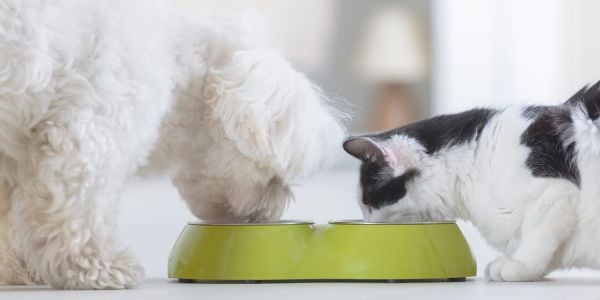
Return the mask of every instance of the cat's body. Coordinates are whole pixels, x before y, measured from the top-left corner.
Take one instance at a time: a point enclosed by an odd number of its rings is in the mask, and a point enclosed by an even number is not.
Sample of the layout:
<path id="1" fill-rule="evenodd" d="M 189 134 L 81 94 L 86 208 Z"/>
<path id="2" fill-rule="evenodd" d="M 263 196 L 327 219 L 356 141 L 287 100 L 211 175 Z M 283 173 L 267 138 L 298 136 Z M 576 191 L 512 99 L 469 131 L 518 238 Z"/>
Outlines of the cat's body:
<path id="1" fill-rule="evenodd" d="M 583 89 L 562 105 L 519 107 L 500 110 L 477 109 L 453 115 L 440 116 L 383 133 L 348 139 L 344 146 L 349 153 L 363 160 L 361 171 L 362 196 L 360 203 L 366 219 L 373 221 L 407 221 L 461 219 L 472 222 L 491 245 L 506 255 L 490 263 L 486 271 L 488 277 L 495 281 L 521 281 L 538 279 L 555 269 L 571 267 L 600 268 L 600 194 L 600 187 L 597 181 L 600 174 L 600 135 L 598 131 L 600 108 L 600 83 L 592 87 Z"/>

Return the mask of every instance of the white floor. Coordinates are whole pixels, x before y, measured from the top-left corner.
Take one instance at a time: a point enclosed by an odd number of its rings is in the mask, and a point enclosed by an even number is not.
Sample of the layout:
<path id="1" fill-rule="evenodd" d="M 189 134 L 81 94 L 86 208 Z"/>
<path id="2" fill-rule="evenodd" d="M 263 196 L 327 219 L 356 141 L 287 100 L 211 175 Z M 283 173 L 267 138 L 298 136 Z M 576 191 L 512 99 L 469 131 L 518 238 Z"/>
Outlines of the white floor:
<path id="1" fill-rule="evenodd" d="M 138 289 L 118 291 L 64 291 L 52 290 L 46 287 L 0 287 L 0 299 L 17 299 L 21 300 L 32 299 L 58 299 L 62 300 L 75 299 L 98 299 L 102 300 L 135 299 L 153 300 L 158 299 L 208 299 L 212 300 L 227 299 L 258 299 L 262 300 L 329 299 L 476 299 L 549 299 L 600 299 L 600 280 L 585 277 L 579 278 L 566 277 L 543 282 L 525 283 L 489 283 L 481 280 L 453 283 L 290 283 L 248 284 L 182 284 L 164 279 L 150 278 Z"/>
<path id="2" fill-rule="evenodd" d="M 147 181 L 134 180 L 123 194 L 123 202 L 119 217 L 121 237 L 133 250 L 146 270 L 148 278 L 142 286 L 134 290 L 120 291 L 57 291 L 44 287 L 30 287 L 0 286 L 0 299 L 212 299 L 283 299 L 287 300 L 312 298 L 325 299 L 396 299 L 407 298 L 434 299 L 438 298 L 455 299 L 532 299 L 536 298 L 553 299 L 600 299 L 600 273 L 589 271 L 571 271 L 552 274 L 550 280 L 532 283 L 489 283 L 480 278 L 487 262 L 499 255 L 487 246 L 473 227 L 468 224 L 459 223 L 478 262 L 478 278 L 463 283 L 320 283 L 236 284 L 181 284 L 166 278 L 167 259 L 172 244 L 185 223 L 193 219 L 174 190 L 165 179 L 154 179 Z M 284 218 L 289 219 L 307 219 L 322 223 L 334 219 L 360 218 L 360 212 L 355 202 L 357 182 L 356 169 L 334 169 L 295 186 L 296 201 L 291 205 Z"/>

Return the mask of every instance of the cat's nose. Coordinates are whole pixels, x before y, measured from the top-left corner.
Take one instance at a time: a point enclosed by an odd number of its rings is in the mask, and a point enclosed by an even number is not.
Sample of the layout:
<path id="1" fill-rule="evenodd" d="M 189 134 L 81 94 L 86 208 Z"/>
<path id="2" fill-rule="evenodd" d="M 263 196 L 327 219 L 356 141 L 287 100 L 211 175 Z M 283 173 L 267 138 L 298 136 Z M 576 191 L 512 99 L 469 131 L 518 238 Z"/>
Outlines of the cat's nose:
<path id="1" fill-rule="evenodd" d="M 361 205 L 360 207 L 362 212 L 363 218 L 363 220 L 368 221 L 372 214 L 372 208 L 368 206 L 364 205 Z"/>
<path id="2" fill-rule="evenodd" d="M 365 221 L 370 222 L 378 223 L 381 222 L 390 222 L 392 217 L 388 211 L 380 209 L 372 209 L 365 218 Z"/>
<path id="3" fill-rule="evenodd" d="M 377 210 L 373 210 L 372 208 L 369 208 L 369 212 L 365 215 L 365 218 L 364 218 L 366 222 L 380 222 L 384 220 L 383 216 L 381 212 Z"/>

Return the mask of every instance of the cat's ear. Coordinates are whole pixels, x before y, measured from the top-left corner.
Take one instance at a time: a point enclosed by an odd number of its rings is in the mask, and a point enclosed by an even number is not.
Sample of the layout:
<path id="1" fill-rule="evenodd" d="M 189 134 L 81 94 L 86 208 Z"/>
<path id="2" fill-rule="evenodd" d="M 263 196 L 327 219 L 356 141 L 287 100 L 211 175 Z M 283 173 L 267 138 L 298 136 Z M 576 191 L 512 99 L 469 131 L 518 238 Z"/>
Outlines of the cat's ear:
<path id="1" fill-rule="evenodd" d="M 397 159 L 393 151 L 387 146 L 374 140 L 374 139 L 367 137 L 349 137 L 343 144 L 344 150 L 351 155 L 363 161 L 385 161 L 392 167 L 396 166 L 398 160 Z"/>

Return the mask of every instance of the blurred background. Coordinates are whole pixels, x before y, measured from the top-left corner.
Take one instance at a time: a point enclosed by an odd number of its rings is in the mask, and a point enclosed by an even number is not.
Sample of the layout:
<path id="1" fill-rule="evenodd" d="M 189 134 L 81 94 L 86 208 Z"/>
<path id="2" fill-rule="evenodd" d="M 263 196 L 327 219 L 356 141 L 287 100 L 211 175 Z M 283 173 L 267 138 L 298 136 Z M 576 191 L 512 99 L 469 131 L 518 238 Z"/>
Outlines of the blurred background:
<path id="1" fill-rule="evenodd" d="M 239 13 L 248 9 L 257 10 L 265 16 L 270 26 L 273 45 L 283 51 L 296 68 L 305 73 L 333 97 L 339 99 L 342 108 L 350 112 L 352 117 L 346 124 L 350 134 L 389 129 L 435 114 L 455 112 L 478 106 L 501 106 L 532 103 L 555 104 L 565 100 L 582 86 L 600 79 L 600 19 L 596 17 L 600 8 L 600 1 L 588 0 L 561 1 L 557 0 L 499 0 L 495 1 L 469 0 L 302 0 L 172 0 L 174 4 L 190 11 L 208 10 L 223 13 Z M 141 260 L 150 277 L 165 277 L 168 252 L 186 222 L 193 219 L 166 177 L 148 180 L 133 180 L 123 195 L 124 201 L 119 218 L 121 235 Z M 323 222 L 333 219 L 361 218 L 356 202 L 358 178 L 357 161 L 343 156 L 334 168 L 298 184 L 295 188 L 296 200 L 289 208 L 284 217 L 288 219 L 305 219 Z M 481 277 L 486 264 L 499 254 L 487 246 L 475 229 L 468 224 L 460 223 L 477 259 Z M 581 276 L 592 272 L 563 272 L 558 275 Z"/>

